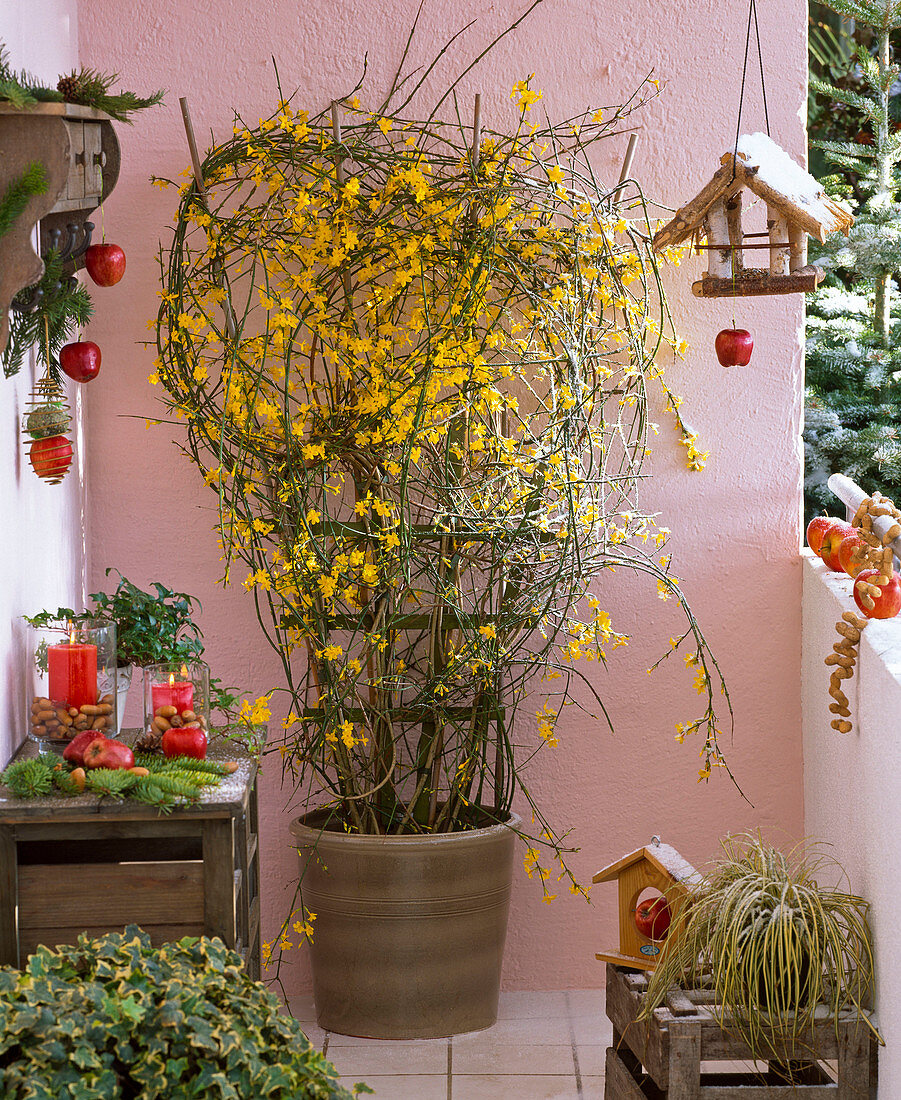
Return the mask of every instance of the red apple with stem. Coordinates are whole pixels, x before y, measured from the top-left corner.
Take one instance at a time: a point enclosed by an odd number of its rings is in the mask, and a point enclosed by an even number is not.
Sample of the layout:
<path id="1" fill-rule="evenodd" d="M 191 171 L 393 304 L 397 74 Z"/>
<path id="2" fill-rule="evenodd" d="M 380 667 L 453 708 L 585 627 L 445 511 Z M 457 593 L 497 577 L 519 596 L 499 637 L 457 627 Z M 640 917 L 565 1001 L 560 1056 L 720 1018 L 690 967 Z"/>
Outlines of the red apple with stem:
<path id="1" fill-rule="evenodd" d="M 888 619 L 896 616 L 901 610 L 901 578 L 894 570 L 888 584 L 880 587 L 880 593 L 877 597 L 871 590 L 870 596 L 874 603 L 874 607 L 869 609 L 865 606 L 859 586 L 863 583 L 875 584 L 875 579 L 881 575 L 877 569 L 865 569 L 858 573 L 853 588 L 853 597 L 858 607 L 867 618 Z"/>
<path id="2" fill-rule="evenodd" d="M 715 351 L 720 364 L 726 367 L 738 365 L 743 366 L 749 363 L 753 347 L 753 340 L 750 333 L 746 330 L 733 328 L 721 330 L 715 338 Z"/>
<path id="3" fill-rule="evenodd" d="M 868 568 L 866 553 L 868 549 L 868 544 L 856 531 L 844 537 L 839 545 L 838 554 L 838 559 L 841 569 L 851 577 L 856 577 L 863 569 Z"/>
<path id="4" fill-rule="evenodd" d="M 84 751 L 94 740 L 105 739 L 105 735 L 95 730 L 85 730 L 76 734 L 63 751 L 63 759 L 79 766 L 84 766 Z"/>
<path id="5" fill-rule="evenodd" d="M 190 724 L 179 728 L 170 728 L 163 733 L 161 744 L 164 755 L 168 758 L 184 756 L 200 759 L 205 759 L 207 750 L 207 733 L 199 724 Z"/>
<path id="6" fill-rule="evenodd" d="M 85 253 L 85 266 L 91 278 L 97 285 L 106 287 L 114 285 L 122 279 L 125 271 L 126 259 L 124 250 L 118 245 L 105 242 L 89 246 Z"/>
<path id="7" fill-rule="evenodd" d="M 60 366 L 64 373 L 77 382 L 84 383 L 89 381 L 96 377 L 99 372 L 101 364 L 101 351 L 98 345 L 91 341 L 78 341 L 66 345 L 61 348 L 59 355 Z"/>
<path id="8" fill-rule="evenodd" d="M 815 554 L 819 555 L 823 537 L 827 529 L 837 521 L 834 517 L 826 516 L 818 516 L 811 520 L 806 529 L 806 540 L 809 547 Z"/>
<path id="9" fill-rule="evenodd" d="M 841 543 L 848 535 L 857 533 L 851 524 L 836 519 L 831 526 L 824 533 L 820 548 L 819 555 L 830 570 L 838 572 L 843 571 L 838 558 L 838 553 Z"/>
<path id="10" fill-rule="evenodd" d="M 63 435 L 55 435 L 37 439 L 30 445 L 29 459 L 36 475 L 53 483 L 60 481 L 71 465 L 74 451 L 71 442 Z"/>
<path id="11" fill-rule="evenodd" d="M 134 756 L 131 748 L 124 743 L 116 739 L 108 739 L 98 732 L 96 738 L 88 744 L 83 751 L 83 763 L 85 768 L 93 768 L 126 769 L 134 767 Z"/>

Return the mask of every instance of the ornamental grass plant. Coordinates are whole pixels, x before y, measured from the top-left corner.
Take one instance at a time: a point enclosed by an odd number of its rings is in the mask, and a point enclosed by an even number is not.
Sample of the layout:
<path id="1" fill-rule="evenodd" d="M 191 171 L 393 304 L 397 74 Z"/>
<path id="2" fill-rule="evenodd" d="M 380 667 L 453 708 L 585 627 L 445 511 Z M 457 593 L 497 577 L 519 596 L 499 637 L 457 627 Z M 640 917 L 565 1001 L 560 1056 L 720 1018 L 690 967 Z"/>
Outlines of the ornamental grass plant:
<path id="1" fill-rule="evenodd" d="M 713 988 L 720 1023 L 745 1041 L 757 1058 L 783 1061 L 786 1048 L 808 1049 L 817 1006 L 825 1005 L 837 1026 L 839 1013 L 850 1010 L 859 1015 L 862 1026 L 873 1027 L 866 1013 L 873 973 L 872 947 L 865 900 L 838 889 L 818 885 L 818 876 L 833 880 L 843 873 L 834 861 L 804 842 L 785 852 L 766 844 L 759 835 L 741 834 L 723 839 L 723 857 L 716 862 L 688 903 L 668 938 L 659 965 L 652 975 L 640 1018 L 646 1019 L 664 1003 L 670 987 Z M 783 1072 L 791 1074 L 790 1059 Z"/>
<path id="2" fill-rule="evenodd" d="M 602 662 L 628 638 L 616 629 L 606 571 L 635 570 L 683 608 L 686 626 L 671 648 L 682 648 L 702 699 L 701 714 L 677 728 L 698 738 L 702 778 L 722 763 L 714 701 L 723 686 L 717 665 L 670 569 L 664 526 L 638 502 L 653 425 L 648 390 L 672 413 L 693 470 L 705 461 L 663 377 L 662 358 L 679 352 L 650 242 L 653 218 L 635 181 L 611 187 L 598 177 L 591 147 L 627 129 L 632 113 L 657 93 L 656 81 L 646 80 L 629 100 L 553 124 L 532 122 L 540 95 L 528 79 L 515 82 L 510 132 L 488 129 L 449 90 L 428 110 L 417 109 L 435 61 L 412 76 L 399 75 L 377 107 L 362 107 L 356 89 L 324 110 L 310 113 L 284 95 L 272 116 L 253 125 L 236 117 L 233 136 L 210 149 L 201 165 L 204 195 L 192 180 L 182 186 L 171 244 L 163 254 L 155 374 L 173 419 L 186 425 L 185 451 L 217 497 L 226 580 L 239 572 L 283 673 L 284 738 L 278 748 L 298 806 L 330 806 L 336 827 L 372 835 L 454 831 L 505 818 L 518 791 L 534 812 L 526 867 L 536 869 L 539 844 L 562 857 L 566 843 L 533 799 L 524 769 L 539 748 L 557 745 L 559 712 L 591 694 L 598 719 L 608 721 L 602 702 L 578 662 Z"/>

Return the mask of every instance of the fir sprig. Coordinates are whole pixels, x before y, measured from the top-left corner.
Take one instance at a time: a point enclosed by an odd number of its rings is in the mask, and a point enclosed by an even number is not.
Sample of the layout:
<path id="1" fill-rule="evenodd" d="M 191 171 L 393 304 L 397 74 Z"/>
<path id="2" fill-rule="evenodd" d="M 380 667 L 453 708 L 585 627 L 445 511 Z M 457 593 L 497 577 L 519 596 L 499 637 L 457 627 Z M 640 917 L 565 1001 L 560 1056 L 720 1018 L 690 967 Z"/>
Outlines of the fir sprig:
<path id="1" fill-rule="evenodd" d="M 38 346 L 42 360 L 50 369 L 51 376 L 58 380 L 56 357 L 75 329 L 85 325 L 93 314 L 93 307 L 89 293 L 79 282 L 64 275 L 64 264 L 55 250 L 44 256 L 45 270 L 40 282 L 21 291 L 13 300 L 9 341 L 0 358 L 5 376 L 9 377 L 19 372 L 30 347 Z M 15 309 L 17 303 L 23 306 L 30 301 L 36 289 L 41 291 L 37 304 L 33 310 Z"/>
<path id="2" fill-rule="evenodd" d="M 119 73 L 105 73 L 89 68 L 83 68 L 61 78 L 59 88 L 66 100 L 94 108 L 102 111 L 119 121 L 131 123 L 130 115 L 137 111 L 157 105 L 163 100 L 164 90 L 158 90 L 148 97 L 140 97 L 130 91 L 121 91 L 111 94 L 111 88 L 119 79 Z"/>
<path id="3" fill-rule="evenodd" d="M 136 756 L 136 763 L 152 772 L 163 772 L 175 768 L 208 775 L 215 778 L 231 774 L 233 768 L 212 759 L 198 759 L 190 757 L 180 757 L 171 759 L 148 753 Z"/>
<path id="4" fill-rule="evenodd" d="M 0 775 L 0 782 L 6 785 L 17 798 L 35 798 L 49 793 L 53 785 L 53 774 L 52 765 L 43 756 L 11 763 Z"/>
<path id="5" fill-rule="evenodd" d="M 95 794 L 120 799 L 137 783 L 139 777 L 124 768 L 113 769 L 105 768 L 90 769 L 86 774 L 86 789 Z"/>
<path id="6" fill-rule="evenodd" d="M 46 192 L 47 180 L 44 168 L 38 161 L 33 161 L 27 167 L 22 176 L 10 183 L 0 201 L 0 237 L 6 234 L 21 215 L 31 197 Z"/>

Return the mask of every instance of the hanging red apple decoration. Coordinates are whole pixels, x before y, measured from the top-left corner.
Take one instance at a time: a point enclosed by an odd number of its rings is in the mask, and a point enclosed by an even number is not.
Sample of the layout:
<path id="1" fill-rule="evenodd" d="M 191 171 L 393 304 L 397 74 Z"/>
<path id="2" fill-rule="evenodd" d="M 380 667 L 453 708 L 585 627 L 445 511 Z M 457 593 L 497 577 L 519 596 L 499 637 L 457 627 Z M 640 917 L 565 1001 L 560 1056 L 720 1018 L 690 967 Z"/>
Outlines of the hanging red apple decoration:
<path id="1" fill-rule="evenodd" d="M 744 366 L 749 363 L 753 347 L 753 339 L 747 330 L 733 328 L 721 330 L 715 338 L 715 351 L 720 364 L 726 367 L 731 366 Z"/>
<path id="2" fill-rule="evenodd" d="M 118 245 L 106 242 L 89 246 L 85 253 L 85 266 L 91 278 L 97 285 L 106 287 L 114 285 L 121 280 L 125 272 L 126 258 L 124 250 Z"/>
<path id="3" fill-rule="evenodd" d="M 84 383 L 89 381 L 96 377 L 99 372 L 101 364 L 101 351 L 98 345 L 91 341 L 80 341 L 62 346 L 59 355 L 59 364 L 65 374 L 77 382 Z"/>
<path id="4" fill-rule="evenodd" d="M 71 465 L 73 454 L 73 448 L 71 443 L 63 434 L 36 439 L 30 446 L 29 458 L 36 475 L 52 484 L 59 483 Z"/>

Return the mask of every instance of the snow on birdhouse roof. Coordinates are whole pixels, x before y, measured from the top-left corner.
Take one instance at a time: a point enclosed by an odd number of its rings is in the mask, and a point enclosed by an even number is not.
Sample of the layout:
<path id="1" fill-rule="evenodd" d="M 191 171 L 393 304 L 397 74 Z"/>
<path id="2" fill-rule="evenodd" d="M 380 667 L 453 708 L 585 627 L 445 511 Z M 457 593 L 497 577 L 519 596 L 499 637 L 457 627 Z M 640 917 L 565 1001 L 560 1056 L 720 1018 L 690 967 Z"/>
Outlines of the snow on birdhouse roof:
<path id="1" fill-rule="evenodd" d="M 629 853 L 601 870 L 594 875 L 592 881 L 596 883 L 615 879 L 621 871 L 644 859 L 657 866 L 657 869 L 670 876 L 675 881 L 691 887 L 699 886 L 703 880 L 701 874 L 670 845 L 662 843 L 655 837 L 649 845 Z"/>
<path id="2" fill-rule="evenodd" d="M 755 133 L 739 137 L 736 157 L 730 152 L 723 155 L 720 168 L 697 196 L 677 211 L 675 216 L 656 233 L 653 243 L 655 250 L 678 244 L 695 233 L 714 204 L 746 188 L 777 210 L 790 222 L 824 242 L 829 233 L 839 231 L 846 234 L 855 221 L 847 205 L 828 198 L 820 183 L 765 134 Z"/>

